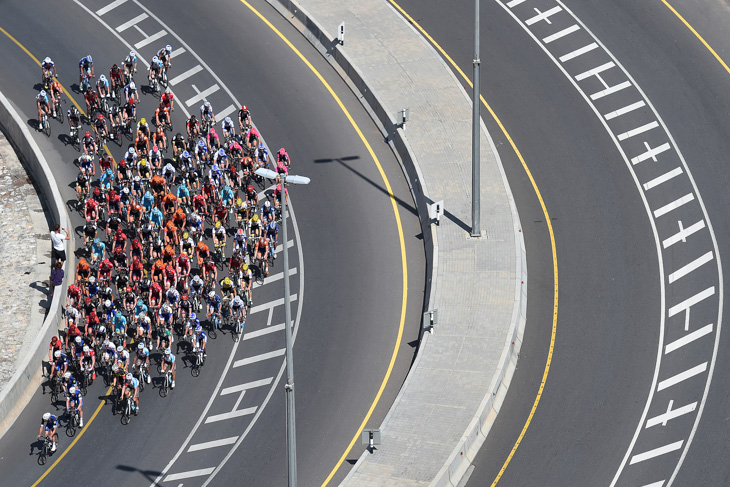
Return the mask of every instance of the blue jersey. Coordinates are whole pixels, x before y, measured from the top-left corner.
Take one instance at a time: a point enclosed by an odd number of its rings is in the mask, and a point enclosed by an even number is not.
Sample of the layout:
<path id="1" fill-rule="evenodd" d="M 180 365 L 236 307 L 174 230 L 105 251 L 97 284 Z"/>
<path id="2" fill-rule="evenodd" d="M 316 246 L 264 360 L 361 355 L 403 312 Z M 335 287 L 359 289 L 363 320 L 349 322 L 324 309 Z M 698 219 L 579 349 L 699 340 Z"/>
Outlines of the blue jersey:
<path id="1" fill-rule="evenodd" d="M 169 364 L 174 364 L 175 362 L 175 358 L 176 358 L 174 354 L 169 354 L 171 355 L 164 355 L 164 361 Z"/>
<path id="2" fill-rule="evenodd" d="M 82 58 L 81 58 L 79 62 L 79 67 L 83 67 L 92 66 L 93 64 L 93 60 L 90 56 L 86 56 Z"/>
<path id="3" fill-rule="evenodd" d="M 138 349 L 137 352 L 137 358 L 143 361 L 147 359 L 149 356 L 149 350 L 146 346 L 142 350 Z"/>
<path id="4" fill-rule="evenodd" d="M 138 388 L 139 384 L 139 383 L 138 379 L 133 377 L 132 379 L 128 380 L 126 384 L 128 388 L 134 389 Z"/>
<path id="5" fill-rule="evenodd" d="M 36 98 L 39 103 L 48 105 L 49 103 L 50 105 L 47 95 L 46 96 L 42 95 L 39 93 Z"/>
<path id="6" fill-rule="evenodd" d="M 134 307 L 134 312 L 135 316 L 138 316 L 144 313 L 147 313 L 148 309 L 146 305 L 143 303 L 139 303 Z"/>
<path id="7" fill-rule="evenodd" d="M 204 331 L 200 331 L 202 332 L 196 334 L 196 338 L 199 345 L 207 343 L 207 336 L 205 332 Z"/>
<path id="8" fill-rule="evenodd" d="M 216 309 L 220 308 L 221 302 L 221 298 L 217 295 L 215 295 L 212 299 L 210 298 L 208 299 L 208 303 L 212 308 Z"/>
<path id="9" fill-rule="evenodd" d="M 69 394 L 69 398 L 71 402 L 77 403 L 77 407 L 82 407 L 83 403 L 83 397 L 79 389 L 78 391 L 78 388 L 74 394 Z"/>
<path id="10" fill-rule="evenodd" d="M 58 422 L 58 418 L 55 415 L 51 415 L 49 419 L 47 420 L 42 420 L 40 425 L 44 425 L 44 429 L 47 431 L 53 430 L 56 426 Z"/>
<path id="11" fill-rule="evenodd" d="M 60 357 L 55 359 L 55 365 L 58 370 L 62 370 L 66 365 L 67 364 L 67 360 L 66 356 L 63 352 Z"/>

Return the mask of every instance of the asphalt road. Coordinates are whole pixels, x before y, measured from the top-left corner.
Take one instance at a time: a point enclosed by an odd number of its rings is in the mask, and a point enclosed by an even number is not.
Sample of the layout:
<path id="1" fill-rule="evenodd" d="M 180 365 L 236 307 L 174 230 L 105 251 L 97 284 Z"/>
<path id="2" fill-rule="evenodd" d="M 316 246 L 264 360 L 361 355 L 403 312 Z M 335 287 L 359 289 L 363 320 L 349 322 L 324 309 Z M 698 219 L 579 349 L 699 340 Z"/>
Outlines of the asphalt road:
<path id="1" fill-rule="evenodd" d="M 648 107 L 604 121 L 601 116 L 642 99 L 633 86 L 640 86 L 673 137 L 693 176 L 715 230 L 720 255 L 726 255 L 727 227 L 721 219 L 728 209 L 724 191 L 728 175 L 722 155 L 727 154 L 727 88 L 730 76 L 661 2 L 511 2 L 513 9 L 492 1 L 482 3 L 482 94 L 501 119 L 528 164 L 541 191 L 555 228 L 560 288 L 556 343 L 545 390 L 528 430 L 498 485 L 656 485 L 667 485 L 683 460 L 675 485 L 727 485 L 728 470 L 725 464 L 728 398 L 722 374 L 715 373 L 696 434 L 692 435 L 716 345 L 718 370 L 726 369 L 724 334 L 717 340 L 719 282 L 716 255 L 707 229 L 658 252 L 651 225 L 653 219 L 660 242 L 695 223 L 707 221 L 696 201 L 656 217 L 656 209 L 694 191 L 685 177 L 647 189 L 637 187 L 680 164 L 674 144 L 652 164 L 625 162 L 620 149 L 632 158 L 661 143 L 666 135 L 661 126 L 620 140 L 619 134 L 646 124 L 653 114 Z M 542 377 L 549 346 L 553 293 L 550 243 L 534 193 L 518 161 L 496 125 L 483 113 L 505 166 L 525 230 L 529 276 L 527 329 L 518 367 L 500 415 L 478 457 L 468 485 L 492 486 L 528 418 Z M 473 16 L 471 3 L 454 4 L 446 17 L 440 3 L 405 0 L 399 4 L 425 28 L 466 73 L 471 73 Z M 722 2 L 677 2 L 675 6 L 704 34 L 720 53 L 726 46 L 727 6 Z M 589 96 L 624 81 L 618 66 L 603 71 L 603 88 L 594 75 L 578 76 L 611 60 L 599 44 L 569 59 L 552 61 L 541 46 L 556 58 L 590 45 L 587 26 L 634 78 L 629 87 L 592 100 Z M 685 335 L 685 319 L 690 333 L 714 324 L 710 334 L 668 354 L 663 347 Z M 716 290 L 688 313 L 671 308 L 704 289 Z M 711 262 L 671 281 L 669 275 L 710 251 Z M 692 410 L 667 419 L 667 426 L 649 422 L 663 413 L 694 405 Z M 673 384 L 663 382 L 702 364 L 698 374 Z M 575 24 L 580 28 L 553 40 L 544 39 Z M 586 26 L 580 26 L 563 8 L 569 7 Z M 694 441 L 685 458 L 682 454 L 692 436 Z M 652 216 L 644 209 L 643 192 Z"/>
<path id="2" fill-rule="evenodd" d="M 285 145 L 293 159 L 293 171 L 313 179 L 307 188 L 291 188 L 298 230 L 290 255 L 299 272 L 292 279 L 292 292 L 299 295 L 292 309 L 299 322 L 295 352 L 300 484 L 320 485 L 342 455 L 367 412 L 384 377 L 395 344 L 402 302 L 400 252 L 391 204 L 375 165 L 345 117 L 312 72 L 243 4 L 213 1 L 201 12 L 196 2 L 156 2 L 139 26 L 148 36 L 159 30 L 154 14 L 211 68 L 174 86 L 178 105 L 173 120 L 176 128 L 183 128 L 182 102 L 196 95 L 192 83 L 201 91 L 220 82 L 211 78 L 210 70 L 253 112 L 254 120 L 272 150 Z M 141 414 L 124 428 L 105 406 L 82 437 L 41 485 L 61 485 L 73 478 L 86 484 L 109 482 L 124 485 L 149 485 L 160 475 L 218 466 L 226 454 L 232 459 L 216 471 L 210 485 L 224 485 L 245 478 L 247 485 L 282 485 L 286 478 L 283 382 L 275 385 L 282 358 L 258 361 L 232 370 L 219 382 L 234 345 L 227 334 L 210 343 L 209 359 L 199 379 L 192 378 L 183 368 L 178 374 L 178 388 L 165 399 L 148 389 L 141 396 Z M 65 88 L 75 84 L 77 59 L 91 52 L 98 70 L 120 61 L 141 33 L 128 28 L 120 31 L 121 41 L 77 3 L 4 2 L 2 26 L 40 59 L 47 55 L 55 59 Z M 380 425 L 407 372 L 415 350 L 423 297 L 424 261 L 419 227 L 406 182 L 393 155 L 355 97 L 309 44 L 264 2 L 253 3 L 297 46 L 333 87 L 376 151 L 397 197 L 405 235 L 409 285 L 406 327 L 391 379 L 368 426 Z M 0 442 L 3 475 L 19 485 L 31 485 L 45 469 L 35 464 L 33 440 L 40 415 L 48 408 L 49 399 L 40 392 Z M 39 68 L 4 35 L 0 40 L 0 63 L 14 68 L 0 73 L 0 87 L 28 119 L 35 119 L 34 86 L 39 80 Z M 59 181 L 69 182 L 76 176 L 73 148 L 63 146 L 65 128 L 52 121 L 52 137 L 36 136 Z M 272 333 L 241 342 L 232 358 L 239 360 L 283 349 L 283 333 Z M 230 445 L 185 453 L 171 462 L 180 447 L 243 435 L 254 416 L 257 421 L 235 452 Z M 281 305 L 251 315 L 245 329 L 254 332 L 284 322 Z M 102 14 L 101 19 L 114 28 L 139 14 L 139 6 L 133 1 Z M 260 414 L 202 424 L 186 443 L 197 419 L 249 407 L 262 408 Z M 254 291 L 254 305 L 265 305 L 283 297 L 280 279 Z M 272 386 L 249 388 L 244 394 L 219 395 L 208 408 L 208 399 L 220 390 L 270 378 Z M 98 380 L 85 399 L 86 419 L 96 409 L 104 390 Z M 175 59 L 171 76 L 184 72 L 200 62 L 187 52 Z M 232 102 L 222 87 L 207 97 L 219 112 Z M 181 44 L 170 36 L 137 49 L 146 59 L 164 42 L 179 48 Z M 85 0 L 81 4 L 94 12 L 111 2 Z M 201 485 L 209 475 L 179 480 L 173 484 Z M 151 114 L 155 101 L 146 94 L 139 109 Z M 43 19 L 52 18 L 64 28 L 47 30 Z M 71 187 L 62 186 L 62 195 L 70 201 L 75 196 Z M 343 477 L 350 464 L 346 461 L 331 483 Z M 358 443 L 348 458 L 357 458 L 361 450 Z M 118 158 L 123 150 L 111 145 L 112 153 Z M 274 385 L 269 405 L 261 406 Z M 85 468 L 86 462 L 109 468 Z M 62 434 L 62 449 L 71 441 Z M 81 219 L 72 214 L 75 225 L 81 225 Z M 197 112 L 198 101 L 188 108 Z M 272 274 L 280 271 L 280 259 Z"/>

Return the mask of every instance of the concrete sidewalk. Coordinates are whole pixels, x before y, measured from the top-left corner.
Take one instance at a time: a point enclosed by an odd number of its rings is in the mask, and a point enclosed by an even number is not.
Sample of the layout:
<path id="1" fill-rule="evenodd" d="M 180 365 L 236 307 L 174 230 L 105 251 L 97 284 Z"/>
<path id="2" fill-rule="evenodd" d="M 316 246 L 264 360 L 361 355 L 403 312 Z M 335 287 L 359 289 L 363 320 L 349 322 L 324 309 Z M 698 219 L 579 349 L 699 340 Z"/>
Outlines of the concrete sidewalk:
<path id="1" fill-rule="evenodd" d="M 430 292 L 425 310 L 439 311 L 433 334 L 423 333 L 418 355 L 405 383 L 381 427 L 382 443 L 372 455 L 365 451 L 342 485 L 361 487 L 447 485 L 456 486 L 476 454 L 498 412 L 513 373 L 521 343 L 526 307 L 526 262 L 518 215 L 499 158 L 483 123 L 481 142 L 481 238 L 470 238 L 471 162 L 471 101 L 456 78 L 431 46 L 384 0 L 360 0 L 351 3 L 332 0 L 268 0 L 305 35 L 341 73 L 377 119 L 391 141 L 409 179 L 421 220 L 427 257 Z M 428 205 L 443 199 L 446 213 L 437 227 L 428 218 Z M 410 108 L 406 131 L 395 125 L 396 113 L 403 108 Z M 336 41 L 338 25 L 344 21 L 347 30 L 342 47 Z"/>

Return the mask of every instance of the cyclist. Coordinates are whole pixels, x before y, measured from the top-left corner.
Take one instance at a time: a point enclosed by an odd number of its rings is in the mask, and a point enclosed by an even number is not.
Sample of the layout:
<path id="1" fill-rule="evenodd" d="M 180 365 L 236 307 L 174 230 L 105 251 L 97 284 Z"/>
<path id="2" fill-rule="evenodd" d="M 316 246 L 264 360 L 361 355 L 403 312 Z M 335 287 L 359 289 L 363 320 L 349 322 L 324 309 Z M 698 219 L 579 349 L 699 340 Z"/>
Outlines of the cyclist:
<path id="1" fill-rule="evenodd" d="M 57 71 L 54 63 L 50 57 L 46 57 L 41 64 L 42 72 L 42 78 L 44 81 L 44 83 L 48 88 L 51 77 L 58 77 Z"/>
<path id="2" fill-rule="evenodd" d="M 189 140 L 193 140 L 200 135 L 200 130 L 199 123 L 194 114 L 193 113 L 186 122 L 186 127 Z"/>
<path id="3" fill-rule="evenodd" d="M 52 113 L 53 117 L 57 116 L 56 110 L 56 106 L 60 107 L 62 92 L 62 88 L 59 82 L 54 79 L 50 84 L 49 89 L 51 100 Z"/>
<path id="4" fill-rule="evenodd" d="M 265 275 L 269 274 L 268 266 L 269 246 L 268 240 L 262 235 L 257 242 L 255 248 L 255 259 L 259 260 L 261 264 L 260 264 Z"/>
<path id="5" fill-rule="evenodd" d="M 170 124 L 170 114 L 168 108 L 161 105 L 155 109 L 155 123 L 158 127 L 162 126 L 164 128 L 164 124 Z"/>
<path id="6" fill-rule="evenodd" d="M 228 165 L 228 157 L 226 153 L 225 149 L 221 148 L 214 153 L 213 158 L 213 162 L 217 165 L 223 170 L 227 169 Z"/>
<path id="7" fill-rule="evenodd" d="M 231 313 L 234 321 L 240 316 L 242 321 L 242 325 L 245 324 L 245 313 L 246 315 L 244 303 L 242 299 L 239 295 L 235 295 L 230 305 L 231 309 Z"/>
<path id="8" fill-rule="evenodd" d="M 68 363 L 66 354 L 62 350 L 58 349 L 53 352 L 53 359 L 51 362 L 51 373 L 49 378 L 52 379 L 56 375 L 63 375 L 67 372 L 68 368 Z M 58 340 L 59 345 L 62 343 Z"/>
<path id="9" fill-rule="evenodd" d="M 220 315 L 222 303 L 221 299 L 214 291 L 210 291 L 208 295 L 207 304 L 207 316 L 209 319 L 216 315 Z"/>
<path id="10" fill-rule="evenodd" d="M 222 131 L 223 129 L 223 134 L 224 138 L 231 138 L 235 137 L 235 127 L 233 122 L 230 117 L 226 117 L 223 121 L 221 125 Z"/>
<path id="11" fill-rule="evenodd" d="M 73 137 L 75 133 L 77 136 L 81 127 L 81 115 L 76 106 L 72 106 L 67 112 L 67 117 L 70 130 L 69 136 Z"/>
<path id="12" fill-rule="evenodd" d="M 187 152 L 187 147 L 184 138 L 182 134 L 178 132 L 173 138 L 171 145 L 173 149 L 173 157 L 176 161 L 180 154 Z M 188 153 L 186 157 L 191 157 Z"/>
<path id="13" fill-rule="evenodd" d="M 88 90 L 84 95 L 84 99 L 86 104 L 87 110 L 87 115 L 90 117 L 93 113 L 94 110 L 99 110 L 101 109 L 99 101 L 99 97 L 97 96 L 96 92 L 92 90 Z"/>
<path id="14" fill-rule="evenodd" d="M 128 395 L 133 401 L 132 409 L 135 415 L 137 415 L 139 410 L 139 381 L 130 373 L 126 373 L 125 380 L 122 393 L 122 402 Z"/>
<path id="15" fill-rule="evenodd" d="M 83 397 L 80 390 L 76 387 L 71 386 L 68 390 L 68 394 L 66 404 L 66 410 L 69 411 L 72 409 L 76 409 L 79 413 L 79 427 L 83 427 Z"/>
<path id="16" fill-rule="evenodd" d="M 282 147 L 278 152 L 277 155 L 277 163 L 283 162 L 286 166 L 288 168 L 290 167 L 291 163 L 289 155 L 287 151 Z"/>
<path id="17" fill-rule="evenodd" d="M 261 143 L 255 153 L 256 163 L 257 167 L 269 167 L 269 158 L 268 149 Z"/>
<path id="18" fill-rule="evenodd" d="M 38 436 L 39 439 L 43 437 L 43 436 L 51 438 L 52 442 L 51 452 L 55 452 L 57 448 L 57 444 L 55 440 L 56 436 L 58 422 L 58 418 L 54 415 L 49 412 L 43 414 Z"/>
<path id="19" fill-rule="evenodd" d="M 250 238 L 257 238 L 261 236 L 262 230 L 262 223 L 259 219 L 258 214 L 254 214 L 251 218 L 249 222 L 249 230 L 248 234 Z"/>
<path id="20" fill-rule="evenodd" d="M 201 121 L 208 122 L 209 126 L 216 123 L 215 115 L 213 111 L 212 107 L 209 101 L 206 101 L 200 108 L 200 117 Z"/>
<path id="21" fill-rule="evenodd" d="M 124 83 L 122 77 L 122 72 L 116 63 L 112 65 L 109 74 L 109 78 L 111 81 L 111 87 L 113 91 L 124 86 Z"/>
<path id="22" fill-rule="evenodd" d="M 252 127 L 245 138 L 246 143 L 248 148 L 250 149 L 258 147 L 261 143 L 259 131 L 254 127 Z"/>
<path id="23" fill-rule="evenodd" d="M 80 84 L 87 76 L 93 77 L 95 76 L 94 71 L 94 67 L 93 60 L 90 54 L 80 59 L 79 64 L 80 77 L 79 80 Z"/>
<path id="24" fill-rule="evenodd" d="M 50 101 L 45 90 L 41 90 L 41 91 L 36 97 L 36 101 L 38 113 L 38 125 L 39 129 L 42 128 L 42 113 L 46 113 L 46 115 L 51 115 L 51 106 Z"/>
<path id="25" fill-rule="evenodd" d="M 199 164 L 206 163 L 208 160 L 208 146 L 204 140 L 200 140 L 197 145 L 195 149 L 195 154 Z"/>
<path id="26" fill-rule="evenodd" d="M 240 229 L 246 222 L 248 217 L 248 208 L 247 204 L 243 199 L 239 197 L 236 201 L 234 205 L 234 210 L 236 217 L 236 221 Z"/>
<path id="27" fill-rule="evenodd" d="M 195 328 L 194 343 L 193 348 L 193 352 L 197 352 L 199 350 L 203 350 L 203 356 L 207 356 L 207 350 L 206 352 L 207 342 L 207 335 L 203 330 L 201 325 L 197 324 Z"/>
<path id="28" fill-rule="evenodd" d="M 163 68 L 163 64 L 157 56 L 153 56 L 150 65 L 148 76 L 148 80 L 151 82 L 154 80 L 158 80 Z"/>
<path id="29" fill-rule="evenodd" d="M 102 142 L 108 138 L 108 132 L 106 122 L 106 118 L 103 114 L 99 114 L 94 124 L 95 131 L 99 136 Z"/>
<path id="30" fill-rule="evenodd" d="M 109 107 L 107 114 L 108 115 L 112 130 L 114 130 L 118 127 L 121 127 L 123 124 L 123 111 L 117 105 L 113 105 Z"/>
<path id="31" fill-rule="evenodd" d="M 137 362 L 140 369 L 143 365 L 146 370 L 146 382 L 151 383 L 150 371 L 149 364 L 149 350 L 142 341 L 137 345 Z M 140 320 L 141 323 L 145 320 Z"/>
<path id="32" fill-rule="evenodd" d="M 239 123 L 239 127 L 242 134 L 244 131 L 244 127 L 251 127 L 252 123 L 252 119 L 251 114 L 247 106 L 243 105 L 239 111 L 238 114 Z"/>
<path id="33" fill-rule="evenodd" d="M 164 125 L 158 124 L 153 135 L 152 140 L 153 145 L 157 146 L 163 150 L 167 150 L 168 145 L 165 130 Z M 158 149 L 156 153 L 156 159 L 161 162 L 162 157 Z M 155 167 L 155 163 L 156 161 L 152 159 L 152 155 L 150 158 L 153 163 L 153 167 L 157 169 L 160 167 Z"/>
<path id="34" fill-rule="evenodd" d="M 277 223 L 275 219 L 272 219 L 266 226 L 266 232 L 265 237 L 271 242 L 273 255 L 275 259 L 276 257 L 277 242 L 278 236 L 279 228 Z"/>
<path id="35" fill-rule="evenodd" d="M 261 208 L 261 216 L 264 221 L 269 222 L 274 221 L 276 216 L 274 207 L 271 205 L 270 201 L 266 200 Z"/>
<path id="36" fill-rule="evenodd" d="M 100 99 L 104 98 L 109 97 L 110 93 L 110 86 L 109 82 L 106 77 L 102 74 L 97 81 L 96 86 L 98 94 Z"/>
<path id="37" fill-rule="evenodd" d="M 164 355 L 161 366 L 161 372 L 164 374 L 169 367 L 172 375 L 172 379 L 171 388 L 175 387 L 176 370 L 175 361 L 175 355 L 171 353 L 171 349 L 166 347 Z"/>
<path id="38" fill-rule="evenodd" d="M 95 353 L 88 345 L 84 345 L 81 353 L 79 357 L 79 361 L 83 369 L 89 372 L 92 381 L 96 378 L 95 367 Z"/>
<path id="39" fill-rule="evenodd" d="M 199 267 L 202 266 L 204 260 L 208 259 L 210 256 L 210 252 L 208 247 L 202 240 L 197 243 L 196 249 L 198 264 Z"/>
<path id="40" fill-rule="evenodd" d="M 226 239 L 226 229 L 222 225 L 220 221 L 216 221 L 214 229 L 213 234 L 214 247 L 215 245 L 216 249 L 220 248 L 223 255 L 225 253 Z"/>
<path id="41" fill-rule="evenodd" d="M 126 103 L 130 103 L 134 102 L 133 105 L 140 101 L 139 98 L 139 94 L 135 83 L 132 81 L 124 87 L 125 99 Z M 136 116 L 136 111 L 135 114 Z"/>
<path id="42" fill-rule="evenodd" d="M 171 66 L 171 60 L 172 48 L 169 44 L 164 47 L 158 50 L 157 56 L 163 65 L 166 73 L 168 70 Z"/>
<path id="43" fill-rule="evenodd" d="M 84 172 L 80 172 L 77 177 L 75 187 L 77 194 L 77 198 L 81 203 L 85 199 L 89 192 L 90 182 L 88 177 Z"/>
<path id="44" fill-rule="evenodd" d="M 128 55 L 125 58 L 123 63 L 124 69 L 124 75 L 131 79 L 133 74 L 137 72 L 137 56 L 135 51 L 130 51 Z"/>
<path id="45" fill-rule="evenodd" d="M 208 147 L 211 152 L 216 151 L 220 148 L 220 140 L 218 135 L 215 130 L 215 128 L 211 126 L 207 135 L 206 140 L 207 138 Z"/>
<path id="46" fill-rule="evenodd" d="M 165 108 L 170 112 L 174 111 L 174 95 L 169 87 L 165 91 L 160 98 L 160 106 Z"/>
<path id="47" fill-rule="evenodd" d="M 198 295 L 196 296 L 201 297 L 203 289 L 204 283 L 200 276 L 196 274 L 189 282 L 189 288 L 193 296 Z"/>
<path id="48" fill-rule="evenodd" d="M 91 263 L 101 262 L 103 259 L 105 254 L 106 246 L 99 238 L 95 238 L 92 245 L 91 250 Z"/>

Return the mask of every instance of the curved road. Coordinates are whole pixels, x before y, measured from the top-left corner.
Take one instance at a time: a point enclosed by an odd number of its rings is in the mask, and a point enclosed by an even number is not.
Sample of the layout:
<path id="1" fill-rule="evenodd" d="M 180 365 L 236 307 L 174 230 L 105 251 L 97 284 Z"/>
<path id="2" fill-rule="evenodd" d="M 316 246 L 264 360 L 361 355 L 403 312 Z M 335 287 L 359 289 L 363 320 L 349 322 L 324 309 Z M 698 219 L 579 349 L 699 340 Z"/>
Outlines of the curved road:
<path id="1" fill-rule="evenodd" d="M 727 207 L 724 188 L 728 177 L 723 155 L 727 153 L 727 87 L 730 75 L 662 2 L 564 2 L 528 0 L 508 2 L 482 2 L 482 94 L 501 119 L 531 169 L 552 218 L 555 230 L 560 287 L 556 342 L 546 386 L 532 421 L 502 476 L 498 477 L 530 414 L 545 367 L 551 332 L 553 280 L 549 238 L 530 183 L 498 126 L 482 111 L 502 157 L 525 227 L 530 282 L 525 340 L 518 367 L 501 413 L 475 463 L 468 485 L 537 485 L 724 485 L 729 472 L 723 461 L 727 399 L 722 374 L 716 371 L 705 400 L 710 369 L 727 369 L 725 334 L 718 336 L 721 284 L 718 253 L 709 230 L 713 222 L 720 256 L 727 255 L 727 227 L 721 219 Z M 472 4 L 457 5 L 454 15 L 444 16 L 440 4 L 405 1 L 398 3 L 444 48 L 465 73 L 471 73 Z M 674 5 L 720 53 L 726 48 L 727 7 L 721 1 L 708 4 L 685 1 Z M 695 179 L 696 188 L 689 181 L 680 153 Z M 703 404 L 704 413 L 695 434 L 693 429 Z M 620 110 L 641 101 L 646 104 L 631 111 Z M 653 157 L 634 159 L 654 148 Z M 674 170 L 672 179 L 655 179 Z"/>
<path id="2" fill-rule="evenodd" d="M 391 203 L 374 163 L 349 123 L 317 78 L 270 29 L 241 3 L 208 2 L 204 13 L 191 1 L 156 3 L 148 12 L 132 1 L 96 16 L 91 14 L 111 2 L 88 0 L 78 3 L 5 2 L 2 26 L 38 58 L 50 55 L 56 62 L 66 89 L 75 83 L 77 59 L 90 52 L 98 70 L 119 61 L 129 49 L 123 42 L 133 43 L 162 29 L 154 17 L 159 15 L 169 36 L 137 49 L 147 59 L 163 43 L 182 46 L 169 32 L 179 35 L 189 48 L 175 59 L 171 78 L 199 64 L 191 52 L 197 53 L 209 67 L 174 85 L 178 107 L 173 118 L 176 128 L 184 127 L 181 103 L 196 94 L 215 84 L 225 84 L 237 98 L 251 107 L 255 122 L 272 148 L 287 147 L 294 160 L 294 171 L 312 178 L 308 188 L 291 188 L 298 230 L 291 252 L 292 266 L 307 269 L 292 277 L 292 292 L 301 295 L 300 278 L 306 290 L 303 300 L 294 302 L 294 315 L 301 304 L 295 352 L 300 483 L 307 485 L 321 484 L 341 457 L 363 420 L 384 377 L 396 340 L 402 303 L 400 251 Z M 80 461 L 109 466 L 103 469 L 83 469 L 83 483 L 110 482 L 126 485 L 151 484 L 158 476 L 217 466 L 233 445 L 205 448 L 173 458 L 205 410 L 204 421 L 186 446 L 237 437 L 250 425 L 255 414 L 229 419 L 226 412 L 261 406 L 270 388 L 275 387 L 270 401 L 229 461 L 216 473 L 210 485 L 221 485 L 245 478 L 248 485 L 282 485 L 286 478 L 283 382 L 275 385 L 282 358 L 255 361 L 233 369 L 218 383 L 234 344 L 228 335 L 218 336 L 200 379 L 194 379 L 181 369 L 176 391 L 164 400 L 151 389 L 141 395 L 141 414 L 126 428 L 104 407 L 82 437 L 41 485 L 58 485 L 79 472 Z M 423 248 L 419 238 L 420 229 L 407 186 L 395 159 L 355 97 L 304 39 L 263 2 L 255 2 L 256 6 L 296 45 L 336 91 L 372 145 L 392 184 L 402 220 L 408 263 L 408 304 L 404 335 L 390 380 L 368 426 L 379 425 L 408 370 L 415 349 L 423 297 Z M 31 443 L 38 421 L 50 401 L 39 393 L 0 443 L 3 473 L 20 485 L 32 485 L 45 469 L 36 465 Z M 29 119 L 35 118 L 32 98 L 40 69 L 5 36 L 1 36 L 0 62 L 15 69 L 0 74 L 0 87 Z M 63 146 L 63 129 L 53 120 L 51 138 L 37 137 L 59 181 L 70 182 L 75 176 L 73 148 Z M 273 332 L 240 342 L 232 358 L 236 361 L 283 349 L 283 333 Z M 270 305 L 247 319 L 246 331 L 260 331 L 283 322 L 283 307 Z M 255 306 L 273 303 L 283 295 L 280 280 L 254 291 Z M 64 28 L 40 40 L 41 19 L 35 12 L 42 10 Z M 86 418 L 96 409 L 105 390 L 98 380 L 85 399 Z M 207 96 L 218 112 L 232 102 L 222 86 Z M 115 29 L 143 12 L 148 16 L 135 27 L 118 30 L 119 40 L 99 20 Z M 168 485 L 200 485 L 210 478 L 209 474 L 171 481 Z M 155 101 L 145 94 L 139 110 L 149 119 Z M 347 461 L 331 481 L 338 482 L 350 465 Z M 231 394 L 219 395 L 206 411 L 209 397 L 216 391 Z M 75 196 L 71 188 L 61 188 L 68 201 Z M 270 380 L 272 385 L 252 387 L 252 382 Z M 122 149 L 111 145 L 112 152 L 118 159 Z M 71 441 L 62 434 L 62 450 Z M 245 394 L 230 388 L 246 385 Z M 84 32 L 83 36 L 67 36 L 67 32 Z M 191 113 L 201 104 L 197 101 L 189 106 Z M 82 225 L 77 215 L 71 215 L 75 225 Z M 359 454 L 359 443 L 350 456 Z M 272 274 L 280 271 L 280 259 Z"/>

